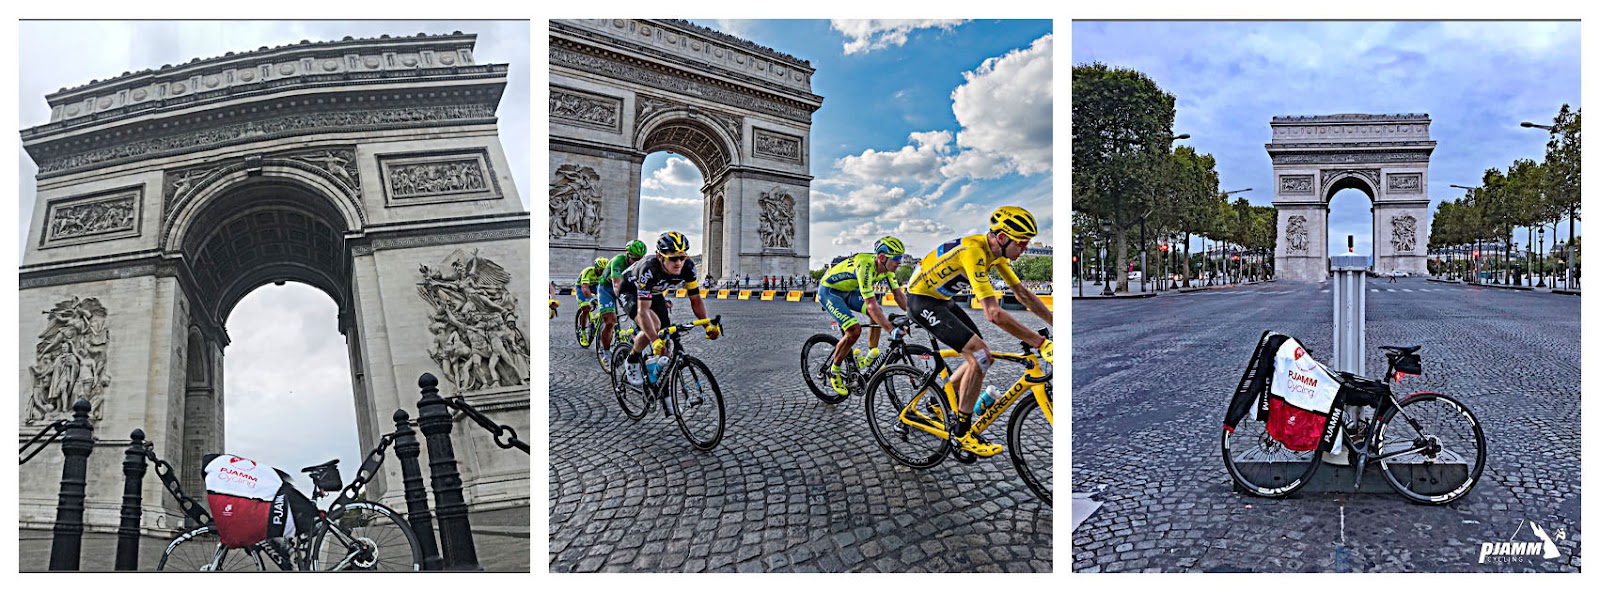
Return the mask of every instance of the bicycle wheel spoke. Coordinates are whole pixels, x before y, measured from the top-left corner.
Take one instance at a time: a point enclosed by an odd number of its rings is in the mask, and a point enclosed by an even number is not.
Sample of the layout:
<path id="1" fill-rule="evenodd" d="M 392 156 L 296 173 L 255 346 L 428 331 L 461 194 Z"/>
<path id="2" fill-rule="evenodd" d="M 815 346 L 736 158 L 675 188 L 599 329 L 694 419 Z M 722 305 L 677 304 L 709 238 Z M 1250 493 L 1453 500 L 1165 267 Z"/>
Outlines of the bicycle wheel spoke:
<path id="1" fill-rule="evenodd" d="M 1466 494 L 1480 477 L 1486 454 L 1482 430 L 1468 410 L 1444 395 L 1425 394 L 1404 400 L 1379 426 L 1376 453 L 1381 471 L 1398 493 L 1416 502 L 1432 504 L 1448 503 Z"/>

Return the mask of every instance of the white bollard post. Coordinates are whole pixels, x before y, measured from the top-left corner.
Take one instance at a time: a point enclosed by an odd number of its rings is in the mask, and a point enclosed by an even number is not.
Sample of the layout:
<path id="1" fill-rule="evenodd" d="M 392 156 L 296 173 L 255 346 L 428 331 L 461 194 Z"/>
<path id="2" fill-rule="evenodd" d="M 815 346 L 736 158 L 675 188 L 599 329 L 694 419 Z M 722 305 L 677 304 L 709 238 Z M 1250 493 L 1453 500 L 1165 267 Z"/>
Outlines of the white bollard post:
<path id="1" fill-rule="evenodd" d="M 1354 254 L 1343 254 L 1330 257 L 1334 278 L 1334 306 L 1333 365 L 1335 369 L 1365 376 L 1365 282 L 1366 256 Z"/>

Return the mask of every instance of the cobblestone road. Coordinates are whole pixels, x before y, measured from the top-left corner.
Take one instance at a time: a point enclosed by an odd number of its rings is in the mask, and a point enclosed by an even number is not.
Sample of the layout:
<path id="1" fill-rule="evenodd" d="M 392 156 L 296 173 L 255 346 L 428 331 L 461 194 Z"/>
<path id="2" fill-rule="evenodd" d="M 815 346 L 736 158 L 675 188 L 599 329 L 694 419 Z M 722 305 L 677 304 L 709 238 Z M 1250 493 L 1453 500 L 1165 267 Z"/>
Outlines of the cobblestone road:
<path id="1" fill-rule="evenodd" d="M 626 420 L 591 354 L 577 348 L 571 333 L 573 304 L 567 296 L 551 331 L 550 571 L 883 571 L 981 571 L 1042 572 L 1051 570 L 1053 511 L 1032 495 L 1004 454 L 966 466 L 951 460 L 924 472 L 899 466 L 877 448 L 866 424 L 862 401 L 851 399 L 832 407 L 813 397 L 799 372 L 799 349 L 809 335 L 830 329 L 824 314 L 810 303 L 707 300 L 710 315 L 722 315 L 726 336 L 713 343 L 697 331 L 684 341 L 686 349 L 709 364 L 726 398 L 728 422 L 724 439 L 712 452 L 694 452 L 670 418 L 656 410 L 638 422 Z M 685 299 L 678 299 L 674 320 L 692 319 Z M 985 335 L 1004 334 L 978 316 Z M 1009 382 L 1018 376 L 1013 370 L 991 379 Z M 1010 338 L 999 342 L 1002 350 L 1016 347 Z"/>
<path id="2" fill-rule="evenodd" d="M 1580 474 L 1579 298 L 1402 279 L 1399 283 L 1369 282 L 1367 335 L 1369 375 L 1383 372 L 1379 345 L 1423 345 L 1424 377 L 1403 382 L 1399 391 L 1434 390 L 1454 395 L 1470 407 L 1483 425 L 1490 451 L 1483 479 L 1469 495 L 1447 507 L 1414 506 L 1393 494 L 1298 494 L 1286 500 L 1266 500 L 1233 492 L 1219 455 L 1222 412 L 1263 329 L 1294 335 L 1317 353 L 1332 351 L 1331 283 L 1298 285 L 1281 282 L 1149 299 L 1073 302 L 1073 492 L 1096 492 L 1105 505 L 1073 533 L 1073 571 L 1577 571 L 1581 567 Z M 1554 536 L 1563 528 L 1559 559 L 1479 564 L 1482 542 L 1535 541 L 1523 520 L 1532 520 Z"/>

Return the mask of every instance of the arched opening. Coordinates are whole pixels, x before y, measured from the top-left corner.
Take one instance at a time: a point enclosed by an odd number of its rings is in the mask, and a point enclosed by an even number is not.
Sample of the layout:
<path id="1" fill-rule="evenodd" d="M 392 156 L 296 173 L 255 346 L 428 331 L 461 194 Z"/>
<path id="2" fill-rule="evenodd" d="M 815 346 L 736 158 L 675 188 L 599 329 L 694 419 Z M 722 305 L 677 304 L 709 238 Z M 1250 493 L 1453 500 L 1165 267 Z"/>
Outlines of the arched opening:
<path id="1" fill-rule="evenodd" d="M 1368 265 L 1371 266 L 1374 259 L 1373 206 L 1375 199 L 1372 189 L 1367 183 L 1356 177 L 1351 176 L 1342 178 L 1330 184 L 1327 190 L 1329 194 L 1327 225 L 1327 252 L 1329 256 L 1350 253 L 1349 237 L 1354 237 L 1354 253 L 1364 255 L 1368 258 Z"/>
<path id="2" fill-rule="evenodd" d="M 689 236 L 691 244 L 690 253 L 697 263 L 697 273 L 703 278 L 710 274 L 720 281 L 725 280 L 724 267 L 725 220 L 727 187 L 725 183 L 728 170 L 733 165 L 736 152 L 728 136 L 731 132 L 722 121 L 709 120 L 708 116 L 689 110 L 658 115 L 650 131 L 642 136 L 640 149 L 648 154 L 641 169 L 642 174 L 637 237 L 651 246 L 663 231 L 676 230 Z M 677 190 L 669 194 L 650 195 L 651 184 L 664 191 L 670 187 Z M 698 204 L 699 215 L 688 208 Z"/>
<path id="3" fill-rule="evenodd" d="M 642 171 L 638 229 L 635 237 L 652 249 L 660 234 L 666 231 L 677 231 L 686 235 L 690 242 L 690 256 L 695 259 L 697 268 L 704 273 L 708 231 L 704 214 L 706 185 L 702 170 L 687 158 L 675 152 L 664 151 L 649 154 L 645 159 Z"/>

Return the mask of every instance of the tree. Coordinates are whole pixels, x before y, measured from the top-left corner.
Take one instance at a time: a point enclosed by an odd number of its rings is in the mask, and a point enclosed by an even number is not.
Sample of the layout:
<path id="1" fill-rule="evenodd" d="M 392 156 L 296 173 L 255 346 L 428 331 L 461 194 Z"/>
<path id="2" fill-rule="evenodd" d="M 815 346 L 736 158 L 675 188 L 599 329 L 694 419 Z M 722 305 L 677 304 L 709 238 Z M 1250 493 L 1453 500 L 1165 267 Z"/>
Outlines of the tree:
<path id="1" fill-rule="evenodd" d="M 1114 257 L 1120 291 L 1126 292 L 1127 233 L 1152 206 L 1173 139 L 1172 126 L 1175 115 L 1175 97 L 1161 90 L 1155 82 L 1140 72 L 1093 63 L 1074 67 L 1072 77 L 1072 175 L 1073 209 L 1110 222 L 1115 245 Z"/>
<path id="2" fill-rule="evenodd" d="M 1545 169 L 1544 181 L 1549 207 L 1554 210 L 1565 212 L 1568 219 L 1568 241 L 1575 246 L 1577 242 L 1574 227 L 1581 205 L 1581 109 L 1575 112 L 1571 111 L 1569 105 L 1563 104 L 1553 123 L 1543 165 Z"/>
<path id="3" fill-rule="evenodd" d="M 1011 264 L 1019 278 L 1025 281 L 1052 281 L 1052 275 L 1053 256 L 1028 256 L 1024 255 Z"/>

